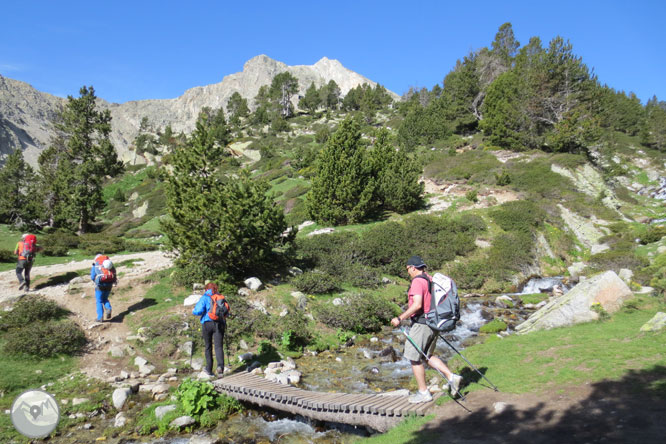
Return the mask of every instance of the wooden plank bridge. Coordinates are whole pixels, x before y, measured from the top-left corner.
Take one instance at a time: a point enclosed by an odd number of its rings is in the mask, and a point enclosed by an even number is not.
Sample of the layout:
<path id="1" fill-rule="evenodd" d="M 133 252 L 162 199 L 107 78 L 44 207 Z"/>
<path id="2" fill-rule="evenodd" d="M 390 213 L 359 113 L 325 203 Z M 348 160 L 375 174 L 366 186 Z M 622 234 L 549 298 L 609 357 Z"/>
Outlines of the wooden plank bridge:
<path id="1" fill-rule="evenodd" d="M 263 377 L 246 373 L 238 373 L 213 381 L 216 390 L 239 400 L 319 420 L 368 427 L 383 433 L 407 416 L 414 415 L 422 416 L 434 403 L 438 396 L 433 396 L 433 401 L 427 403 L 409 404 L 407 396 L 389 396 L 378 394 L 352 394 L 309 391 L 267 380 Z"/>

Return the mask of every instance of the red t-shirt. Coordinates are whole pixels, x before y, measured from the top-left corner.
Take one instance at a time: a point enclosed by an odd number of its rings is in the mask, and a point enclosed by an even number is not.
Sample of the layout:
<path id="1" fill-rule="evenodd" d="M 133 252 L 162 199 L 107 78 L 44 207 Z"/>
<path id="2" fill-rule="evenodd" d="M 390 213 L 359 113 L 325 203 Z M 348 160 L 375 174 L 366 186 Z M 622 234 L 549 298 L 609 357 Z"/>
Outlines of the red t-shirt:
<path id="1" fill-rule="evenodd" d="M 430 300 L 429 281 L 419 277 L 415 277 L 412 281 L 410 287 L 408 291 L 408 306 L 411 307 L 413 303 L 413 299 L 414 295 L 422 295 L 422 310 L 418 311 L 411 316 L 413 318 L 417 317 L 424 313 L 428 311 L 430 306 Z M 431 276 L 425 273 L 429 280 L 432 280 Z"/>

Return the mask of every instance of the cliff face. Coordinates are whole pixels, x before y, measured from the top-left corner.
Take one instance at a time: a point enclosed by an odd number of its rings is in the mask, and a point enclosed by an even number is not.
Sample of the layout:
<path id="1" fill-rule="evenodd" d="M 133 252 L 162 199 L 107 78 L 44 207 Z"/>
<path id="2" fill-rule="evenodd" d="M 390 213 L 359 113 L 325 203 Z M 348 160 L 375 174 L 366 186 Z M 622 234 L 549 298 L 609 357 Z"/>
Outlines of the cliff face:
<path id="1" fill-rule="evenodd" d="M 112 116 L 112 141 L 122 159 L 129 160 L 132 155 L 128 148 L 138 133 L 139 125 L 143 117 L 147 117 L 153 128 L 163 128 L 170 124 L 175 132 L 191 131 L 201 108 L 207 106 L 213 109 L 224 108 L 234 91 L 248 100 L 250 108 L 254 108 L 253 99 L 261 86 L 270 84 L 274 75 L 287 71 L 299 80 L 299 95 L 303 95 L 313 81 L 318 88 L 332 80 L 338 84 L 343 95 L 356 86 L 366 83 L 375 86 L 374 82 L 344 67 L 339 61 L 323 58 L 313 65 L 290 66 L 260 54 L 245 63 L 243 71 L 225 76 L 220 83 L 188 89 L 181 97 L 173 99 L 132 101 L 121 104 L 109 103 L 100 99 L 100 107 L 110 109 Z M 25 83 L 0 76 L 0 156 L 4 157 L 16 147 L 21 148 L 27 161 L 34 166 L 41 151 L 47 146 L 54 132 L 50 121 L 67 100 L 40 92 Z"/>

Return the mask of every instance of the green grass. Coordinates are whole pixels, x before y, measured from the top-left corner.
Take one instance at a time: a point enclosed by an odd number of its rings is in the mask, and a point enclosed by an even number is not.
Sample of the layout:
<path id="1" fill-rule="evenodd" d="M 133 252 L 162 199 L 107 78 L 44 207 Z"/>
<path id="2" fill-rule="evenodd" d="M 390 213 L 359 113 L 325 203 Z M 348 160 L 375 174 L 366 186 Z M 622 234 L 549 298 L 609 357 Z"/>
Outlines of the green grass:
<path id="1" fill-rule="evenodd" d="M 418 433 L 423 425 L 434 418 L 434 415 L 429 415 L 425 416 L 416 416 L 408 417 L 396 426 L 390 429 L 387 433 L 379 434 L 369 438 L 359 440 L 354 443 L 373 444 L 386 444 L 409 443 L 417 442 L 422 439 L 422 434 Z M 432 441 L 421 441 L 424 442 L 438 442 L 443 437 L 439 436 Z"/>
<path id="2" fill-rule="evenodd" d="M 542 301 L 548 299 L 549 295 L 550 294 L 544 293 L 538 293 L 534 294 L 522 294 L 518 296 L 524 304 L 537 304 Z"/>
<path id="3" fill-rule="evenodd" d="M 77 359 L 70 357 L 56 357 L 42 360 L 16 356 L 8 357 L 4 353 L 0 360 L 0 394 L 0 408 L 3 412 L 11 407 L 15 398 L 25 390 L 38 388 L 42 385 L 56 380 L 76 369 Z M 2 414 L 0 418 L 0 442 L 29 442 L 29 440 L 18 433 L 13 427 L 10 415 Z M 4 347 L 4 341 L 0 340 L 0 348 Z M 62 430 L 63 424 L 59 424 L 58 430 Z"/>
<path id="4" fill-rule="evenodd" d="M 666 310 L 666 304 L 656 299 L 645 298 L 629 301 L 622 310 L 604 322 L 591 322 L 570 327 L 537 332 L 526 335 L 512 335 L 502 339 L 490 340 L 465 350 L 465 355 L 475 366 L 488 368 L 487 376 L 504 392 L 520 393 L 537 391 L 569 384 L 579 384 L 607 379 L 615 380 L 621 378 L 623 374 L 631 370 L 645 369 L 653 366 L 666 364 L 666 358 L 663 345 L 666 339 L 666 330 L 659 333 L 643 333 L 638 329 L 658 311 Z M 454 367 L 463 368 L 467 365 L 458 357 L 449 362 Z M 469 389 L 476 390 L 480 386 L 472 384 Z"/>
<path id="5" fill-rule="evenodd" d="M 572 327 L 555 329 L 523 335 L 512 335 L 501 339 L 493 335 L 484 342 L 465 349 L 462 353 L 504 393 L 537 393 L 569 385 L 579 385 L 606 380 L 619 380 L 632 371 L 651 371 L 666 365 L 666 355 L 664 351 L 666 331 L 645 333 L 639 331 L 640 327 L 659 311 L 666 311 L 666 302 L 662 299 L 644 297 L 631 300 L 625 303 L 625 307 L 606 321 L 581 324 Z M 442 437 L 427 436 L 420 430 L 433 416 L 408 419 L 387 433 L 358 441 L 364 443 L 406 444 L 416 442 L 435 442 Z M 650 382 L 635 378 L 632 388 L 637 391 L 651 391 L 662 397 L 666 397 L 666 374 L 655 372 L 655 376 Z M 451 369 L 462 374 L 466 381 L 476 381 L 480 379 L 459 356 L 448 361 Z M 464 391 L 489 390 L 481 385 L 488 384 L 482 379 L 479 384 L 471 382 Z"/>

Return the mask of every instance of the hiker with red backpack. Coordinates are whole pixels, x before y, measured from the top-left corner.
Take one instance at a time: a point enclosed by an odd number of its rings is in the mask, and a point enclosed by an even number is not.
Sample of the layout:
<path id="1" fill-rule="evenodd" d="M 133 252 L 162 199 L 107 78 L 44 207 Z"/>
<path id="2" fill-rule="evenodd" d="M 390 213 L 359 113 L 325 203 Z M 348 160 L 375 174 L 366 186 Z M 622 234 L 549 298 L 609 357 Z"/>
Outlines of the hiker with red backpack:
<path id="1" fill-rule="evenodd" d="M 116 269 L 107 255 L 97 254 L 92 264 L 90 276 L 95 285 L 96 310 L 97 314 L 96 321 L 101 323 L 105 320 L 110 320 L 112 316 L 112 309 L 109 298 L 113 285 L 117 284 Z"/>
<path id="2" fill-rule="evenodd" d="M 193 310 L 192 314 L 200 317 L 203 338 L 204 340 L 206 365 L 203 371 L 207 376 L 213 376 L 212 370 L 213 364 L 212 348 L 214 348 L 217 365 L 216 374 L 221 377 L 224 371 L 223 339 L 226 328 L 226 318 L 230 312 L 230 307 L 224 296 L 220 294 L 216 283 L 208 283 L 205 287 L 205 291 L 195 306 Z"/>
<path id="3" fill-rule="evenodd" d="M 26 292 L 30 291 L 30 273 L 36 253 L 42 249 L 42 248 L 37 245 L 37 239 L 35 235 L 26 233 L 22 235 L 21 239 L 17 244 L 14 253 L 18 255 L 18 260 L 16 269 L 16 273 L 19 283 L 19 290 L 25 289 Z"/>
<path id="4" fill-rule="evenodd" d="M 432 278 L 426 272 L 426 263 L 418 256 L 411 256 L 407 263 L 407 269 L 411 282 L 408 292 L 408 309 L 397 317 L 391 319 L 391 324 L 397 328 L 403 320 L 411 320 L 411 326 L 406 342 L 403 356 L 411 362 L 412 370 L 418 386 L 418 392 L 408 398 L 410 403 L 420 403 L 432 401 L 432 397 L 426 385 L 424 361 L 439 371 L 448 381 L 450 393 L 454 396 L 459 393 L 459 388 L 462 381 L 462 377 L 453 373 L 443 361 L 436 356 L 432 356 L 437 340 L 438 334 L 427 324 L 425 314 L 430 311 L 431 295 L 430 285 Z"/>

